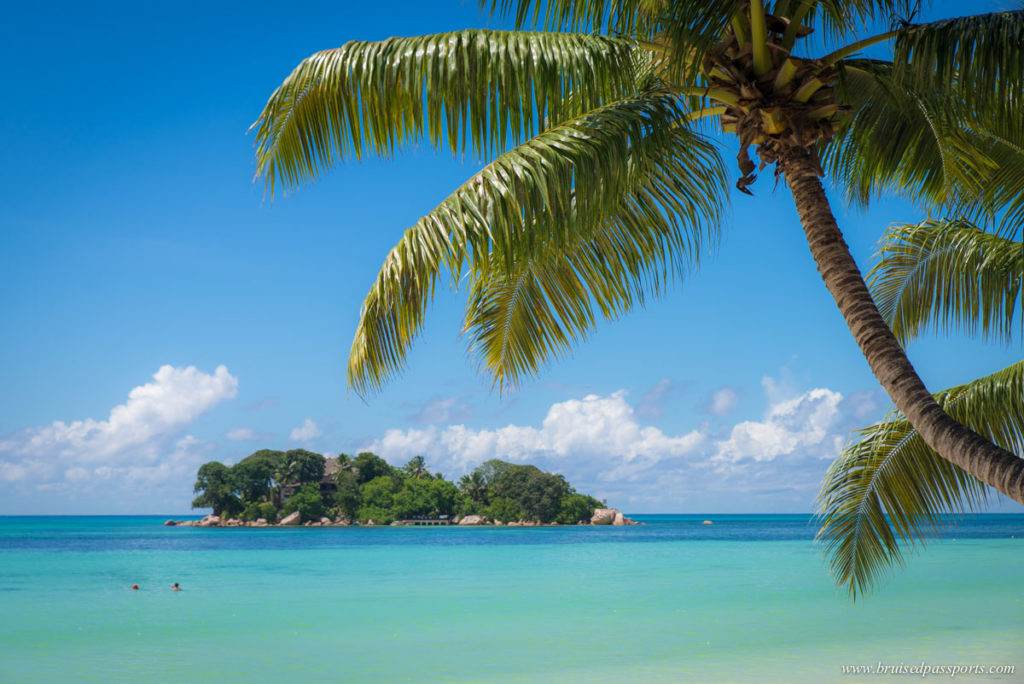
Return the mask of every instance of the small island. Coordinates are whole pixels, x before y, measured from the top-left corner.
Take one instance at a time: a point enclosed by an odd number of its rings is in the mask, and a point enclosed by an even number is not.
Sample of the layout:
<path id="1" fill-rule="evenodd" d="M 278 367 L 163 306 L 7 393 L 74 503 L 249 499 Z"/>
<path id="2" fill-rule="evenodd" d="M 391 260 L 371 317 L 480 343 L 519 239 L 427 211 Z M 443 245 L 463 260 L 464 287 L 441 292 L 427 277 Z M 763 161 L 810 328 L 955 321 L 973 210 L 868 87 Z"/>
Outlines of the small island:
<path id="1" fill-rule="evenodd" d="M 456 483 L 446 480 L 442 474 L 430 472 L 422 455 L 414 457 L 403 467 L 394 467 L 372 452 L 363 452 L 354 457 L 344 454 L 331 458 L 302 449 L 283 451 L 262 449 L 231 466 L 213 460 L 198 468 L 193 508 L 213 508 L 213 513 L 198 521 L 166 521 L 168 526 L 232 527 L 390 525 L 496 525 L 519 526 L 560 525 L 630 525 L 636 523 L 592 496 L 578 493 L 561 474 L 547 473 L 532 465 L 515 464 L 495 459 L 486 461 Z"/>

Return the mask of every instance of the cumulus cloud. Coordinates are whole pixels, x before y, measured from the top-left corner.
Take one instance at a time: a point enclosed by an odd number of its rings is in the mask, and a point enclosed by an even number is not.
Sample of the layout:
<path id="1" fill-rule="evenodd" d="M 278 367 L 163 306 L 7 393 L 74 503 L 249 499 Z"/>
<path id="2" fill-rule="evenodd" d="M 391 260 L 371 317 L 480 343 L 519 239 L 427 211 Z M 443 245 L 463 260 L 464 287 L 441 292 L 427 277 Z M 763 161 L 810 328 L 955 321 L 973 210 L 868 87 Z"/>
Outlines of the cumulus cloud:
<path id="1" fill-rule="evenodd" d="M 818 458 L 831 458 L 837 455 L 846 436 L 831 433 L 837 421 L 842 394 L 823 388 L 816 388 L 793 398 L 771 404 L 764 419 L 760 421 L 744 421 L 734 426 L 728 439 L 717 442 L 713 460 L 717 462 L 738 462 L 743 460 L 770 461 L 780 456 L 789 455 L 799 452 L 808 453 Z"/>
<path id="2" fill-rule="evenodd" d="M 513 425 L 492 429 L 478 429 L 460 425 L 430 425 L 403 430 L 393 429 L 364 447 L 398 464 L 417 454 L 427 456 L 432 468 L 456 477 L 490 458 L 533 463 L 544 469 L 562 473 L 581 490 L 637 510 L 692 510 L 708 504 L 715 510 L 731 505 L 733 510 L 809 511 L 828 460 L 837 453 L 853 428 L 872 420 L 873 400 L 869 392 L 845 398 L 838 392 L 822 387 L 795 393 L 768 377 L 762 382 L 766 407 L 760 420 L 744 420 L 724 428 L 704 423 L 668 431 L 645 423 L 638 407 L 632 407 L 624 390 L 607 395 L 592 395 L 552 404 L 539 425 Z M 738 391 L 727 387 L 717 403 L 721 410 L 735 402 Z"/>
<path id="3" fill-rule="evenodd" d="M 84 419 L 67 423 L 58 420 L 46 427 L 30 429 L 0 444 L 0 452 L 6 451 L 16 456 L 71 458 L 86 462 L 104 462 L 131 449 L 145 446 L 156 438 L 176 433 L 221 401 L 237 395 L 237 381 L 222 364 L 212 375 L 204 373 L 194 367 L 180 368 L 164 365 L 153 375 L 154 381 L 131 389 L 127 402 L 112 409 L 107 420 Z M 157 455 L 144 449 L 140 453 L 143 458 L 153 459 Z"/>
<path id="4" fill-rule="evenodd" d="M 322 436 L 322 432 L 315 421 L 310 418 L 306 418 L 302 425 L 291 430 L 289 437 L 292 441 L 308 442 Z"/>
<path id="5" fill-rule="evenodd" d="M 584 460 L 607 477 L 632 477 L 668 458 L 683 456 L 694 451 L 705 438 L 696 430 L 677 436 L 667 435 L 655 427 L 640 425 L 622 390 L 607 396 L 591 395 L 554 404 L 549 409 L 540 427 L 510 425 L 502 428 L 475 430 L 462 425 L 449 426 L 443 429 L 433 426 L 421 429 L 391 430 L 367 447 L 388 459 L 403 460 L 418 454 L 429 454 L 440 461 L 440 468 L 463 472 L 489 458 L 537 462 L 556 469 L 574 467 Z"/>
<path id="6" fill-rule="evenodd" d="M 140 484 L 150 485 L 193 475 L 197 461 L 209 446 L 184 433 L 189 426 L 219 403 L 237 396 L 238 381 L 222 364 L 211 375 L 191 366 L 183 368 L 164 365 L 154 374 L 153 381 L 131 389 L 126 402 L 113 408 L 106 420 L 87 419 L 70 422 L 56 421 L 48 426 L 23 430 L 0 443 L 0 480 L 43 490 L 72 490 L 101 481 L 113 497 L 118 489 L 127 490 Z"/>

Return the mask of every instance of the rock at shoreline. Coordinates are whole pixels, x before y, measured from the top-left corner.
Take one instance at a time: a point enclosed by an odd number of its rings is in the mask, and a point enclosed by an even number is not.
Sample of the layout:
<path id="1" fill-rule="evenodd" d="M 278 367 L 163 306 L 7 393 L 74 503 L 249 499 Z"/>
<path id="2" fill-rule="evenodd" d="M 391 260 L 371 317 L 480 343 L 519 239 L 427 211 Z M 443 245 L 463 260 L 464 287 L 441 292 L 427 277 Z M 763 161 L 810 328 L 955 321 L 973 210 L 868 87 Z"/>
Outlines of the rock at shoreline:
<path id="1" fill-rule="evenodd" d="M 482 525 L 486 523 L 486 519 L 484 516 L 476 515 L 468 515 L 460 519 L 458 524 L 461 526 L 471 526 Z"/>
<path id="2" fill-rule="evenodd" d="M 202 527 L 216 527 L 221 524 L 221 520 L 219 516 L 213 515 L 208 515 L 201 519 L 198 524 Z"/>
<path id="3" fill-rule="evenodd" d="M 264 518 L 259 518 L 255 521 L 254 526 L 267 526 L 267 520 Z"/>
<path id="4" fill-rule="evenodd" d="M 170 519 L 164 522 L 163 525 L 166 526 L 174 526 L 178 524 L 177 522 L 172 519 Z"/>
<path id="5" fill-rule="evenodd" d="M 295 511 L 281 520 L 279 524 L 282 526 L 298 526 L 302 524 L 301 515 L 300 511 Z"/>
<path id="6" fill-rule="evenodd" d="M 607 508 L 605 509 L 596 509 L 591 519 L 590 524 L 597 525 L 613 525 L 617 526 L 628 525 L 638 525 L 635 521 L 627 517 L 617 509 L 613 508 Z M 580 524 L 586 524 L 582 520 Z"/>
<path id="7" fill-rule="evenodd" d="M 320 522 L 322 526 L 329 525 L 333 522 L 327 517 L 321 517 Z"/>

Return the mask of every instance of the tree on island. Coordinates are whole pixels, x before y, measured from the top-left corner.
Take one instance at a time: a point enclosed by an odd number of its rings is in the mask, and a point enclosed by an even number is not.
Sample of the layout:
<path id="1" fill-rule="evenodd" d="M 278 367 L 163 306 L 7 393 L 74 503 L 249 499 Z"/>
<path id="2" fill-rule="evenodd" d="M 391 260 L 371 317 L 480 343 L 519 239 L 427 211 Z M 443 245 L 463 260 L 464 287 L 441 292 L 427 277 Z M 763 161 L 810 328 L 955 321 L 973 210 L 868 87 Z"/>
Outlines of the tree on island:
<path id="1" fill-rule="evenodd" d="M 432 478 L 426 467 L 424 457 L 420 455 L 416 455 L 402 468 L 407 476 L 419 479 L 422 478 Z"/>
<path id="2" fill-rule="evenodd" d="M 300 487 L 287 501 L 281 511 L 281 516 L 286 516 L 295 511 L 299 511 L 303 520 L 318 520 L 328 512 L 322 497 L 319 486 L 315 484 L 307 484 Z"/>
<path id="3" fill-rule="evenodd" d="M 833 576 L 855 596 L 868 590 L 881 571 L 904 560 L 899 541 L 916 547 L 948 522 L 944 512 L 964 513 L 981 507 L 989 493 L 984 483 L 942 459 L 928 446 L 900 412 L 894 408 L 883 422 L 860 430 L 827 473 L 820 497 L 822 527 L 818 535 L 826 547 Z M 944 221 L 928 220 L 916 225 L 890 226 L 871 278 L 872 289 L 884 316 L 903 345 L 929 328 L 946 332 L 957 329 L 1010 343 L 1024 322 L 1024 242 L 985 231 L 964 220 Z M 936 401 L 957 420 L 1008 450 L 1024 451 L 1024 360 L 989 375 L 935 394 Z"/>
<path id="4" fill-rule="evenodd" d="M 282 475 L 288 478 L 281 480 L 282 484 L 303 484 L 320 481 L 323 476 L 326 461 L 325 457 L 319 454 L 302 449 L 295 449 L 284 452 Z"/>
<path id="5" fill-rule="evenodd" d="M 504 522 L 523 520 L 534 520 L 545 523 L 556 522 L 570 525 L 583 520 L 589 520 L 596 508 L 602 507 L 602 503 L 590 496 L 578 494 L 561 475 L 546 473 L 531 465 L 520 465 L 493 459 L 483 463 L 460 480 L 460 490 L 463 496 L 461 512 L 465 514 L 483 514 L 492 519 Z"/>
<path id="6" fill-rule="evenodd" d="M 243 510 L 243 504 L 237 493 L 238 489 L 232 469 L 218 462 L 207 462 L 200 467 L 197 474 L 197 480 L 194 486 L 194 493 L 199 494 L 192 502 L 192 508 L 212 508 L 216 515 L 233 515 Z"/>
<path id="7" fill-rule="evenodd" d="M 298 510 L 303 520 L 317 520 L 321 517 L 385 524 L 398 520 L 451 518 L 456 515 L 481 514 L 500 521 L 523 520 L 569 524 L 589 520 L 600 503 L 592 497 L 577 494 L 561 475 L 546 473 L 531 465 L 512 464 L 494 459 L 483 464 L 462 480 L 481 483 L 479 488 L 470 492 L 436 474 L 430 474 L 423 456 L 414 457 L 404 467 L 396 468 L 371 452 L 360 453 L 354 460 L 343 454 L 336 461 L 337 470 L 328 478 L 322 477 L 327 460 L 322 455 L 302 450 L 282 451 L 259 450 L 230 467 L 215 461 L 204 464 L 198 470 L 193 507 L 210 507 L 221 517 L 241 515 L 243 520 L 252 521 L 262 518 L 270 522 Z M 267 472 L 274 473 L 273 480 L 267 481 Z"/>
<path id="8" fill-rule="evenodd" d="M 258 451 L 243 459 L 231 468 L 232 474 L 239 490 L 239 497 L 243 500 L 251 502 L 260 501 L 269 501 L 274 487 L 275 480 L 279 480 L 284 453 L 279 451 L 265 449 Z"/>
<path id="9" fill-rule="evenodd" d="M 381 476 L 395 474 L 395 469 L 391 466 L 383 459 L 370 452 L 362 452 L 351 462 L 357 473 L 357 478 L 360 485 L 364 484 Z"/>
<path id="10" fill-rule="evenodd" d="M 955 422 L 931 396 L 878 311 L 838 228 L 819 178 L 826 175 L 856 203 L 890 190 L 904 194 L 938 214 L 992 216 L 1021 210 L 1024 173 L 1024 131 L 1019 122 L 1024 63 L 1024 10 L 920 23 L 907 3 L 890 0 L 666 1 L 492 0 L 490 8 L 545 32 L 473 30 L 371 43 L 354 41 L 305 59 L 272 95 L 256 123 L 258 172 L 270 193 L 311 180 L 339 160 L 374 152 L 385 156 L 424 137 L 434 146 L 493 160 L 411 228 L 390 252 L 363 305 L 349 360 L 348 382 L 359 394 L 375 390 L 402 365 L 441 275 L 466 284 L 469 294 L 466 319 L 470 350 L 500 387 L 537 373 L 546 361 L 563 355 L 603 317 L 612 319 L 653 295 L 689 267 L 715 235 L 726 193 L 726 169 L 712 142 L 695 124 L 708 118 L 739 138 L 739 190 L 749 194 L 757 168 L 749 152 L 788 184 L 817 268 L 877 379 L 926 444 L 938 454 L 1014 500 L 1024 503 L 1024 460 Z M 853 41 L 815 57 L 797 56 L 800 41 L 822 27 L 831 42 Z M 890 60 L 860 57 L 862 49 L 892 44 Z M 855 33 L 886 22 L 892 29 L 861 38 Z"/>

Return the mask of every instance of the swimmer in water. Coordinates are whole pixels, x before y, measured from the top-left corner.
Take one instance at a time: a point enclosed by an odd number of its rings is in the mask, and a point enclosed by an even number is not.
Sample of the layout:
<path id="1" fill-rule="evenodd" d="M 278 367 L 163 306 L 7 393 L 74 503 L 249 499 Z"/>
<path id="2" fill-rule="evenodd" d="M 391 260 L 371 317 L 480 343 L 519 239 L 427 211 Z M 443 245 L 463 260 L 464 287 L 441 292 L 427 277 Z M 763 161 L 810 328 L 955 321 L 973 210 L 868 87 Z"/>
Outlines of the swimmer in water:
<path id="1" fill-rule="evenodd" d="M 132 586 L 132 590 L 136 592 L 139 588 L 138 584 L 133 584 Z"/>
<path id="2" fill-rule="evenodd" d="M 176 582 L 171 586 L 172 591 L 180 591 L 182 590 L 177 582 Z"/>

